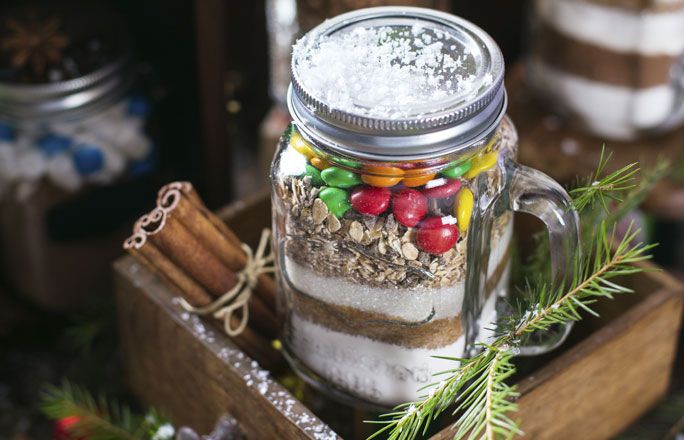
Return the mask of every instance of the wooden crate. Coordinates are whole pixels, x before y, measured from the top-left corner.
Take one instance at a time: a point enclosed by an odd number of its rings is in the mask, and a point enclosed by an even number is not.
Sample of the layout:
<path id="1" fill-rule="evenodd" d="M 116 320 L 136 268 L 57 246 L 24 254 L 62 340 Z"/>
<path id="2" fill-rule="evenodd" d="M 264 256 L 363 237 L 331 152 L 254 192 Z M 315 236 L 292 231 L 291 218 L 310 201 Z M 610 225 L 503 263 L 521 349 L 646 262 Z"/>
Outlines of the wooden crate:
<path id="1" fill-rule="evenodd" d="M 145 402 L 166 411 L 175 423 L 189 425 L 207 433 L 220 415 L 227 412 L 238 420 L 249 439 L 329 439 L 341 437 L 237 348 L 230 339 L 179 308 L 174 302 L 174 294 L 157 278 L 129 257 L 123 257 L 115 263 L 119 323 L 125 378 L 132 392 Z M 520 380 L 519 419 L 528 439 L 607 439 L 618 433 L 638 418 L 666 393 L 670 379 L 682 313 L 683 287 L 665 272 L 650 272 L 630 277 L 625 282 L 637 293 L 599 304 L 601 319 L 589 318 L 579 323 L 564 346 L 552 354 L 521 360 L 520 371 L 526 373 Z M 255 243 L 262 228 L 270 224 L 269 203 L 265 196 L 229 207 L 220 214 L 247 243 Z M 447 428 L 431 437 L 435 439 L 448 439 L 454 434 Z M 356 429 L 357 435 L 367 435 L 372 428 Z M 363 418 L 350 416 L 349 425 Z"/>

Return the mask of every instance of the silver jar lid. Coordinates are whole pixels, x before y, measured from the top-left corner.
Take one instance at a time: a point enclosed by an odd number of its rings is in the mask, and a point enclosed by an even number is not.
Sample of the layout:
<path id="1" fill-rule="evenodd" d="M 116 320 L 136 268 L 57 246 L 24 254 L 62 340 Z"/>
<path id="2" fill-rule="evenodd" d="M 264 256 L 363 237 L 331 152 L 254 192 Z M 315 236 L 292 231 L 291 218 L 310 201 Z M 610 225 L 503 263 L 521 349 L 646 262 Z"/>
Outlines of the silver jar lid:
<path id="1" fill-rule="evenodd" d="M 19 124 L 28 122 L 35 123 L 62 120 L 77 119 L 110 105 L 122 97 L 131 85 L 133 77 L 130 67 L 130 61 L 128 56 L 123 56 L 97 70 L 77 78 L 52 83 L 38 84 L 22 84 L 0 83 L 0 119 Z"/>
<path id="2" fill-rule="evenodd" d="M 405 159 L 429 157 L 466 148 L 489 135 L 505 114 L 506 98 L 503 85 L 504 63 L 500 49 L 491 37 L 473 23 L 453 15 L 428 9 L 408 7 L 378 7 L 354 11 L 326 21 L 305 35 L 294 47 L 292 61 L 292 82 L 288 95 L 289 112 L 304 134 L 344 153 L 359 157 L 378 159 Z"/>

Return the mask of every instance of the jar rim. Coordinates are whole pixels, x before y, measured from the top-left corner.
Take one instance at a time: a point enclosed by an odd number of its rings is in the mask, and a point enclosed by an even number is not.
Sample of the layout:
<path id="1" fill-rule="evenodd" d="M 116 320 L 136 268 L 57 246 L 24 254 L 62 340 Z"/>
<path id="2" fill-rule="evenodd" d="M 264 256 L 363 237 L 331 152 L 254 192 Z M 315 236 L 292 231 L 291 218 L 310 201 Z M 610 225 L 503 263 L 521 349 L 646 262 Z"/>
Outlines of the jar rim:
<path id="1" fill-rule="evenodd" d="M 391 162 L 427 160 L 447 155 L 458 154 L 468 154 L 477 149 L 482 141 L 490 137 L 498 128 L 506 114 L 508 99 L 505 89 L 501 89 L 501 96 L 497 107 L 492 107 L 483 121 L 468 121 L 478 123 L 474 128 L 469 126 L 465 128 L 458 126 L 428 133 L 409 136 L 352 136 L 339 129 L 330 130 L 330 127 L 321 129 L 322 122 L 301 118 L 301 111 L 293 96 L 292 86 L 288 90 L 288 110 L 297 129 L 317 144 L 338 153 L 357 159 Z"/>

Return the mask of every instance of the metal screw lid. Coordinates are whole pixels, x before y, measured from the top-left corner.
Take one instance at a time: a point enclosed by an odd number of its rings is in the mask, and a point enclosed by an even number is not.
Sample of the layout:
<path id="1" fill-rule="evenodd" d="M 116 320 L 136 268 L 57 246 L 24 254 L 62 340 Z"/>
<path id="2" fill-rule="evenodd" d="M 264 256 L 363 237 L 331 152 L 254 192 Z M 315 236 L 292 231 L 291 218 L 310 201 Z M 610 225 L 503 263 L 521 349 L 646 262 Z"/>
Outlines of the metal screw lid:
<path id="1" fill-rule="evenodd" d="M 501 51 L 491 37 L 474 24 L 452 15 L 428 9 L 405 7 L 380 7 L 359 10 L 328 20 L 308 33 L 295 44 L 292 60 L 292 82 L 288 98 L 288 105 L 293 118 L 307 135 L 351 155 L 371 158 L 424 157 L 466 147 L 486 135 L 497 125 L 504 113 L 506 100 L 503 85 L 504 65 Z"/>
<path id="2" fill-rule="evenodd" d="M 11 122 L 20 124 L 28 122 L 33 123 L 61 120 L 79 119 L 111 104 L 122 97 L 130 86 L 133 78 L 129 56 L 124 55 L 99 69 L 83 76 L 60 82 L 31 85 L 0 83 L 0 118 Z"/>

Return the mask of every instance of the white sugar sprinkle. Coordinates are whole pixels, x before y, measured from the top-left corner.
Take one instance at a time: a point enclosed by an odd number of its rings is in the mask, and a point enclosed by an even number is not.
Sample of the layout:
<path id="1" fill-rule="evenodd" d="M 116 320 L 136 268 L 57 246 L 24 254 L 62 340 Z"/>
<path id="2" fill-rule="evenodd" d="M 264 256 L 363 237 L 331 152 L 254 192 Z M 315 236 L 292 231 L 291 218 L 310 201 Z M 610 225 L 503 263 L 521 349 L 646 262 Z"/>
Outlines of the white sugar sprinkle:
<path id="1" fill-rule="evenodd" d="M 415 25 L 400 27 L 355 28 L 347 32 L 339 32 L 332 35 L 301 39 L 294 47 L 295 68 L 300 82 L 307 91 L 332 108 L 366 116 L 399 119 L 437 110 L 447 99 L 453 105 L 454 100 L 465 99 L 486 85 L 487 77 L 482 81 L 476 81 L 476 76 L 470 71 L 475 63 L 474 57 L 462 48 L 461 44 L 440 30 Z"/>

